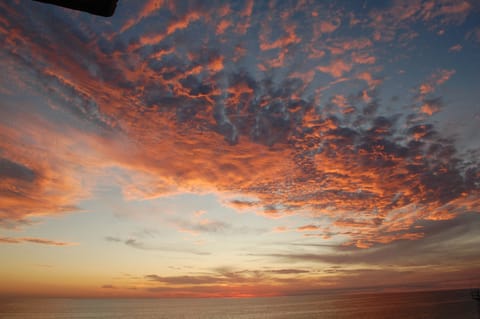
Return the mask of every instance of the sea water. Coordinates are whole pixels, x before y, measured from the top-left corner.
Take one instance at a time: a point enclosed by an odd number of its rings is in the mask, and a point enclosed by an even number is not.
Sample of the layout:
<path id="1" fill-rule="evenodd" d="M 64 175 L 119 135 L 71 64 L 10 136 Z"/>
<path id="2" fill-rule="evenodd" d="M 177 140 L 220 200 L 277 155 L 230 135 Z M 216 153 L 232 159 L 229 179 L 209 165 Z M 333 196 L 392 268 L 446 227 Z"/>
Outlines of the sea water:
<path id="1" fill-rule="evenodd" d="M 468 291 L 442 291 L 438 292 L 391 293 L 377 294 L 331 294 L 261 298 L 235 299 L 40 299 L 18 299 L 12 298 L 0 299 L 0 318 L 17 319 L 60 319 L 67 318 L 130 319 L 134 318 L 145 319 L 261 319 L 305 319 L 309 318 L 336 319 L 436 319 L 480 319 L 480 303 L 471 299 Z"/>

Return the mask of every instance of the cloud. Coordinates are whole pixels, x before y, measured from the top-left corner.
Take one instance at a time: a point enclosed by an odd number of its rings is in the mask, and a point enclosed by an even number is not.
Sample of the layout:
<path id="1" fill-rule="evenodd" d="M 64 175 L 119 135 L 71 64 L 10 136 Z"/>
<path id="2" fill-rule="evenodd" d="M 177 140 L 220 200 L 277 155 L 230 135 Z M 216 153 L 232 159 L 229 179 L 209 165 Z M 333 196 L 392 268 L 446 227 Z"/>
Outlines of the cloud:
<path id="1" fill-rule="evenodd" d="M 201 233 L 213 233 L 224 232 L 232 227 L 226 223 L 219 221 L 213 221 L 206 218 L 203 218 L 195 222 L 184 220 L 174 220 L 173 223 L 178 226 L 180 231 L 186 232 L 190 232 L 194 234 Z"/>
<path id="2" fill-rule="evenodd" d="M 128 30 L 143 20 L 156 13 L 163 6 L 164 2 L 163 0 L 150 0 L 145 2 L 142 8 L 138 14 L 135 17 L 128 20 L 127 21 L 120 30 L 120 34 Z"/>
<path id="3" fill-rule="evenodd" d="M 480 42 L 480 27 L 476 27 L 467 33 L 466 38 L 477 42 Z"/>
<path id="4" fill-rule="evenodd" d="M 450 47 L 448 51 L 451 52 L 460 52 L 463 48 L 463 46 L 459 44 L 457 44 L 455 45 L 451 47 Z"/>
<path id="5" fill-rule="evenodd" d="M 463 14 L 468 11 L 472 8 L 471 4 L 467 1 L 459 1 L 455 2 L 447 2 L 443 5 L 442 5 L 440 9 L 440 13 L 445 14 Z"/>
<path id="6" fill-rule="evenodd" d="M 304 231 L 312 231 L 320 229 L 318 226 L 314 225 L 307 225 L 299 227 L 298 226 L 297 231 L 303 232 Z"/>
<path id="7" fill-rule="evenodd" d="M 310 270 L 300 269 L 281 269 L 259 270 L 239 270 L 230 268 L 220 268 L 206 275 L 163 276 L 159 276 L 154 274 L 146 275 L 145 278 L 148 281 L 161 283 L 169 286 L 188 285 L 206 285 L 229 284 L 234 285 L 250 283 L 267 279 L 267 277 L 274 275 L 298 275 L 310 273 Z"/>
<path id="8" fill-rule="evenodd" d="M 7 229 L 20 230 L 25 227 L 29 227 L 35 224 L 33 221 L 24 219 L 17 219 L 13 220 L 10 215 L 8 215 L 3 218 L 0 218 L 0 227 Z"/>
<path id="9" fill-rule="evenodd" d="M 423 101 L 423 105 L 421 106 L 420 111 L 428 115 L 432 115 L 440 111 L 443 105 L 442 99 L 440 98 L 437 98 L 433 99 L 426 99 Z"/>
<path id="10" fill-rule="evenodd" d="M 148 200 L 182 193 L 215 195 L 228 211 L 242 212 L 234 220 L 253 218 L 270 231 L 244 228 L 216 219 L 212 213 L 179 214 L 163 217 L 168 227 L 221 241 L 225 236 L 254 233 L 284 241 L 256 247 L 236 257 L 271 265 L 254 269 L 228 268 L 153 273 L 132 279 L 139 294 L 170 297 L 204 297 L 300 294 L 352 287 L 359 291 L 386 289 L 459 288 L 477 273 L 480 194 L 480 164 L 475 152 L 465 152 L 445 128 L 445 108 L 463 105 L 454 93 L 464 71 L 458 64 L 468 52 L 456 41 L 438 49 L 439 59 L 417 59 L 418 54 L 436 48 L 437 37 L 463 34 L 478 5 L 464 0 L 365 2 L 361 11 L 353 4 L 310 2 L 231 2 L 220 5 L 152 0 L 120 4 L 118 14 L 110 22 L 59 13 L 44 6 L 33 9 L 29 2 L 7 1 L 0 3 L 0 27 L 2 76 L 0 82 L 0 227 L 11 229 L 28 228 L 42 217 L 81 211 L 84 199 L 94 200 L 98 184 L 120 190 L 124 200 Z M 184 241 L 165 242 L 162 232 L 148 229 L 104 238 L 108 244 L 126 252 L 182 254 L 199 257 L 210 254 Z M 0 238 L 3 244 L 71 244 L 23 236 Z M 104 284 L 102 293 L 122 293 L 126 288 L 121 283 Z M 466 35 L 466 40 L 480 38 L 475 27 Z"/>
<path id="11" fill-rule="evenodd" d="M 335 78 L 339 78 L 341 77 L 352 69 L 352 65 L 342 60 L 334 60 L 336 61 L 332 61 L 330 65 L 326 66 L 321 66 L 317 67 L 318 70 L 322 72 L 330 74 L 331 76 Z"/>
<path id="12" fill-rule="evenodd" d="M 112 242 L 123 242 L 123 240 L 117 237 L 110 236 L 106 236 L 108 237 L 105 237 L 105 240 Z"/>
<path id="13" fill-rule="evenodd" d="M 455 70 L 447 70 L 443 69 L 445 70 L 440 70 L 438 73 L 434 74 L 432 78 L 435 82 L 435 84 L 440 85 L 444 83 L 450 79 L 456 72 Z"/>
<path id="14" fill-rule="evenodd" d="M 107 285 L 102 285 L 101 288 L 104 289 L 117 289 L 117 287 L 109 284 L 105 284 Z"/>
<path id="15" fill-rule="evenodd" d="M 269 270 L 265 272 L 267 272 L 277 274 L 303 274 L 311 272 L 309 270 L 297 269 L 276 269 L 274 270 Z"/>
<path id="16" fill-rule="evenodd" d="M 154 274 L 147 275 L 139 283 L 147 293 L 151 293 L 160 296 L 204 297 L 253 296 L 298 295 L 314 294 L 327 291 L 342 291 L 346 289 L 350 292 L 355 291 L 362 292 L 384 290 L 422 290 L 432 287 L 439 289 L 447 289 L 463 285 L 472 280 L 472 264 L 464 267 L 426 269 L 421 266 L 405 265 L 399 267 L 392 265 L 387 269 L 383 269 L 376 266 L 367 268 L 364 263 L 354 267 L 348 262 L 333 266 L 324 265 L 314 268 L 316 270 L 297 268 L 259 269 L 252 270 L 246 269 L 225 268 L 215 269 L 201 273 L 172 276 L 162 276 Z M 319 261 L 303 255 L 297 255 L 309 258 L 308 261 Z M 438 281 L 438 275 L 448 279 Z M 289 263 L 296 262 L 292 258 Z M 350 255 L 345 254 L 346 259 Z"/>
<path id="17" fill-rule="evenodd" d="M 284 226 L 277 226 L 279 227 L 275 227 L 273 230 L 273 232 L 281 233 L 282 232 L 287 232 L 288 230 L 288 228 Z"/>
<path id="18" fill-rule="evenodd" d="M 156 275 L 148 275 L 144 277 L 149 281 L 153 281 L 167 284 L 176 285 L 194 285 L 209 284 L 213 284 L 226 281 L 223 278 L 211 276 L 181 276 L 163 277 Z"/>
<path id="19" fill-rule="evenodd" d="M 464 266 L 460 268 L 468 268 L 471 262 L 476 263 L 480 255 L 474 251 L 478 237 L 474 232 L 480 221 L 478 214 L 464 214 L 456 219 L 448 219 L 441 221 L 419 221 L 415 223 L 425 234 L 422 238 L 418 238 L 414 242 L 409 240 L 401 240 L 388 244 L 378 244 L 367 249 L 358 249 L 353 246 L 336 246 L 328 253 L 303 253 L 293 252 L 289 254 L 272 254 L 271 257 L 291 262 L 298 261 L 346 265 L 363 265 L 401 267 L 415 267 L 423 265 L 434 264 L 441 268 L 446 265 L 451 265 L 461 260 Z M 448 252 L 448 259 L 445 254 L 445 248 L 454 246 L 456 250 Z"/>
<path id="20" fill-rule="evenodd" d="M 199 217 L 207 213 L 207 212 L 203 210 L 199 210 L 195 212 L 194 215 L 195 217 Z"/>
<path id="21" fill-rule="evenodd" d="M 283 293 L 290 288 L 287 286 L 292 283 L 301 283 L 306 282 L 303 276 L 311 272 L 309 270 L 301 269 L 280 269 L 258 270 L 238 269 L 227 267 L 209 270 L 203 274 L 191 274 L 176 276 L 161 276 L 154 274 L 145 275 L 143 285 L 146 291 L 165 296 L 200 296 L 204 297 L 209 296 L 225 297 L 230 296 L 250 296 L 254 295 L 254 289 L 260 293 L 256 295 L 270 296 L 279 294 L 279 290 Z"/>
<path id="22" fill-rule="evenodd" d="M 196 255 L 209 255 L 210 253 L 193 249 L 186 247 L 181 247 L 177 245 L 171 244 L 169 245 L 163 242 L 160 244 L 149 242 L 145 242 L 135 238 L 126 238 L 126 239 L 118 237 L 112 236 L 106 236 L 105 240 L 109 242 L 123 244 L 129 247 L 141 250 L 150 251 L 164 251 L 180 253 L 188 253 Z"/>
<path id="23" fill-rule="evenodd" d="M 36 177 L 35 172 L 28 168 L 20 164 L 16 163 L 4 158 L 0 158 L 0 179 L 18 179 L 27 182 L 32 182 Z"/>
<path id="24" fill-rule="evenodd" d="M 89 191 L 83 187 L 88 185 L 79 177 L 82 173 L 86 176 L 95 170 L 88 167 L 89 161 L 99 161 L 80 149 L 90 143 L 74 129 L 65 129 L 71 134 L 67 136 L 56 136 L 58 127 L 54 127 L 47 121 L 26 115 L 14 115 L 16 124 L 24 128 L 19 130 L 8 124 L 0 125 L 0 130 L 3 137 L 0 145 L 3 155 L 0 161 L 0 192 L 2 196 L 0 218 L 2 225 L 28 225 L 30 217 L 58 214 L 81 210 L 76 206 L 79 200 L 86 197 Z M 79 152 L 83 153 L 83 157 L 75 157 L 75 151 Z M 76 143 L 69 139 L 73 136 L 79 137 Z M 8 107 L 4 107 L 3 112 L 8 114 Z M 17 143 L 22 140 L 29 141 L 24 143 Z M 55 152 L 49 151 L 55 148 Z"/>
<path id="25" fill-rule="evenodd" d="M 319 24 L 319 28 L 320 32 L 325 33 L 330 33 L 336 30 L 339 26 L 339 21 L 336 21 L 336 23 L 333 23 L 329 21 L 323 21 Z"/>
<path id="26" fill-rule="evenodd" d="M 44 245 L 55 246 L 70 246 L 77 245 L 77 243 L 67 242 L 56 241 L 47 239 L 40 238 L 26 237 L 0 237 L 0 244 L 12 244 L 31 243 Z"/>
<path id="27" fill-rule="evenodd" d="M 411 38 L 410 35 L 414 32 L 413 27 L 417 23 L 422 22 L 428 25 L 430 30 L 441 30 L 446 27 L 452 25 L 458 25 L 464 22 L 473 10 L 473 7 L 470 1 L 442 0 L 437 2 L 419 1 L 409 1 L 405 2 L 399 1 L 390 1 L 389 4 L 381 8 L 373 8 L 369 13 L 371 18 L 370 25 L 374 31 L 374 38 L 378 41 L 392 42 L 396 38 L 402 42 Z"/>
<path id="28" fill-rule="evenodd" d="M 395 49 L 411 40 L 411 25 L 422 21 L 428 25 L 450 23 L 466 15 L 470 9 L 446 1 L 431 8 L 416 2 L 395 1 L 381 8 L 367 10 L 361 18 L 365 27 L 355 39 L 346 36 L 349 27 L 337 10 L 318 4 L 308 12 L 324 12 L 325 16 L 305 15 L 302 4 L 267 13 L 260 5 L 249 2 L 225 16 L 226 8 L 185 4 L 161 6 L 160 2 L 150 1 L 133 16 L 123 19 L 123 32 L 118 33 L 103 25 L 98 27 L 76 24 L 69 15 L 59 20 L 59 27 L 51 31 L 49 16 L 38 15 L 21 2 L 1 6 L 5 12 L 1 32 L 6 78 L 21 92 L 43 100 L 42 105 L 12 97 L 2 100 L 0 128 L 0 191 L 3 195 L 0 219 L 2 225 L 25 222 L 34 216 L 61 214 L 77 210 L 80 201 L 89 197 L 103 171 L 116 172 L 109 180 L 121 189 L 125 199 L 150 199 L 182 192 L 228 194 L 241 194 L 225 204 L 240 210 L 255 212 L 269 218 L 296 215 L 325 220 L 331 237 L 344 238 L 345 244 L 366 247 L 408 239 L 417 240 L 424 235 L 415 227 L 417 220 L 454 219 L 466 210 L 477 211 L 479 188 L 478 161 L 465 161 L 456 149 L 456 142 L 443 136 L 443 132 L 425 116 L 441 110 L 443 98 L 431 95 L 454 75 L 455 69 L 438 68 L 415 88 L 420 93 L 408 102 L 415 106 L 412 115 L 403 109 L 393 115 L 381 94 L 381 63 L 391 58 L 375 41 L 390 41 L 404 34 Z M 188 231 L 212 233 L 225 231 L 231 225 L 206 219 L 202 223 L 179 220 L 176 225 Z M 133 238 L 121 238 L 117 242 L 139 249 L 164 249 Z M 232 26 L 224 30 L 221 37 L 210 37 L 218 28 L 218 20 L 228 17 Z M 152 29 L 142 30 L 156 13 L 163 16 Z M 316 35 L 315 26 L 327 21 L 338 28 L 324 26 L 324 30 Z M 310 234 L 323 236 L 324 225 Z M 41 34 L 36 24 L 43 25 L 45 32 Z M 377 40 L 369 40 L 377 31 Z"/>
<path id="29" fill-rule="evenodd" d="M 438 86 L 443 84 L 451 78 L 456 72 L 455 70 L 451 69 L 452 70 L 444 69 L 440 69 L 433 73 L 425 83 L 421 84 L 419 90 L 422 97 L 426 95 L 434 92 Z"/>
<path id="30" fill-rule="evenodd" d="M 302 40 L 296 35 L 295 31 L 295 27 L 294 25 L 284 26 L 285 30 L 284 28 L 285 35 L 281 37 L 277 40 L 273 42 L 268 42 L 268 40 L 264 38 L 260 38 L 260 49 L 264 51 L 269 50 L 287 47 L 288 46 L 297 43 L 298 43 Z"/>

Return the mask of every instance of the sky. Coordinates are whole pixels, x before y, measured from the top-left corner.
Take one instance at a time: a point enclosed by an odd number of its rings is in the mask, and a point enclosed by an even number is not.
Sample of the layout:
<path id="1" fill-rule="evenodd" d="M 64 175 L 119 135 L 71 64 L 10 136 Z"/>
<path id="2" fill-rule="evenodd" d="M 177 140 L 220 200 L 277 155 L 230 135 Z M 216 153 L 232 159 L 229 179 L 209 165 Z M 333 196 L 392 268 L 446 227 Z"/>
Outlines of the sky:
<path id="1" fill-rule="evenodd" d="M 0 1 L 0 282 L 0 296 L 121 297 L 245 297 L 309 294 L 332 291 L 393 291 L 467 288 L 479 286 L 480 246 L 480 62 L 480 3 L 475 0 L 341 1 L 205 1 L 119 0 L 115 16 L 107 18 L 32 1 Z"/>

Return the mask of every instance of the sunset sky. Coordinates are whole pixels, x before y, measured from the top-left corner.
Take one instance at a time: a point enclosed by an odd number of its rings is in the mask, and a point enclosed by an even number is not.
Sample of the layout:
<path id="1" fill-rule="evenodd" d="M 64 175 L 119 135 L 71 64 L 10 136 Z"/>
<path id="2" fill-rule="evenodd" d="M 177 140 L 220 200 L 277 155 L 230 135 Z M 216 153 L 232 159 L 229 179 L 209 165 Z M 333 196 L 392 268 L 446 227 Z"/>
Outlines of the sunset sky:
<path id="1" fill-rule="evenodd" d="M 2 0 L 0 10 L 0 296 L 133 297 L 235 297 L 304 294 L 328 290 L 377 291 L 466 288 L 480 285 L 480 1 L 475 0 L 321 1 L 205 1 L 119 0 L 114 17 L 106 18 L 32 1 Z"/>

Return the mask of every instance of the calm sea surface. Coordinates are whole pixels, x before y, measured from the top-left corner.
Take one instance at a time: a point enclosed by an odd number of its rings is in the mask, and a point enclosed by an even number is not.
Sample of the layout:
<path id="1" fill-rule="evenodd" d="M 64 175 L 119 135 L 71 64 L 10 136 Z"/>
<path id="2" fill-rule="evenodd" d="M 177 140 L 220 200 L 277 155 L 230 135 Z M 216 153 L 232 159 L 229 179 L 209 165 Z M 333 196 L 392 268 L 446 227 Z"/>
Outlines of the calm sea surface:
<path id="1" fill-rule="evenodd" d="M 381 318 L 396 319 L 417 319 L 424 318 L 467 319 L 471 318 L 480 319 L 480 311 L 478 303 L 471 299 L 468 291 L 449 291 L 445 292 L 426 292 L 387 294 L 353 295 L 328 295 L 241 299 L 0 299 L 0 318 L 45 319 L 78 318 L 127 319 L 133 318 L 146 319 L 161 318 L 178 319 L 182 318 L 197 319 L 255 319 L 259 318 L 268 319 L 332 318 L 339 319 L 377 319 Z"/>

